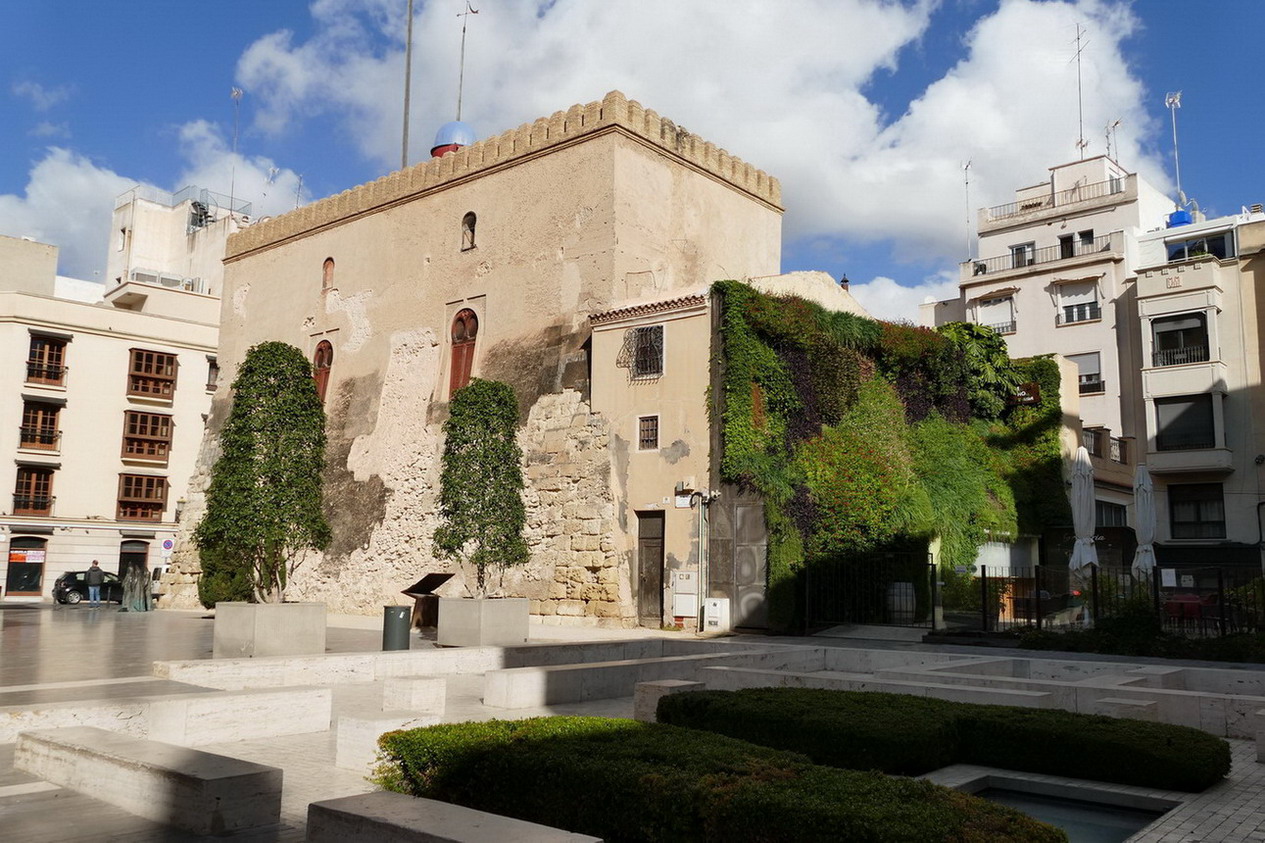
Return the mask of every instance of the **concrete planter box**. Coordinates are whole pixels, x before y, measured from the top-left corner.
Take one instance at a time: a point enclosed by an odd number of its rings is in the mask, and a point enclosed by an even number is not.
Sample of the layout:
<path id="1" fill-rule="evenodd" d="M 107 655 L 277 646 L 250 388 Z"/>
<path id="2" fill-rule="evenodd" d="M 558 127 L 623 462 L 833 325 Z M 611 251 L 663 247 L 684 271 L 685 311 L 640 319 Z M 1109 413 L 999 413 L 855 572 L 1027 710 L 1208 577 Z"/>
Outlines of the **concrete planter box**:
<path id="1" fill-rule="evenodd" d="M 442 598 L 439 601 L 437 639 L 439 646 L 511 646 L 524 644 L 527 640 L 530 611 L 530 601 L 524 598 Z"/>
<path id="2" fill-rule="evenodd" d="M 216 605 L 213 638 L 213 658 L 232 658 L 324 654 L 326 641 L 326 606 L 322 603 L 300 603 L 260 604 L 241 602 L 221 602 Z"/>

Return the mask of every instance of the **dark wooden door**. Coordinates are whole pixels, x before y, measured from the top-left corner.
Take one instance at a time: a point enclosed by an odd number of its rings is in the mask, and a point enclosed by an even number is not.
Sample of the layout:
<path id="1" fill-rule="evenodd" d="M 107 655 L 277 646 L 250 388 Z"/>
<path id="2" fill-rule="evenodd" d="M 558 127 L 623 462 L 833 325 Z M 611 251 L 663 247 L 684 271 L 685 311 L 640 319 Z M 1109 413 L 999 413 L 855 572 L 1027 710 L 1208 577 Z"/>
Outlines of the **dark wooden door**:
<path id="1" fill-rule="evenodd" d="M 664 512 L 638 512 L 638 544 L 637 555 L 638 577 L 638 612 L 642 625 L 656 627 L 662 625 L 663 609 L 664 516 Z"/>

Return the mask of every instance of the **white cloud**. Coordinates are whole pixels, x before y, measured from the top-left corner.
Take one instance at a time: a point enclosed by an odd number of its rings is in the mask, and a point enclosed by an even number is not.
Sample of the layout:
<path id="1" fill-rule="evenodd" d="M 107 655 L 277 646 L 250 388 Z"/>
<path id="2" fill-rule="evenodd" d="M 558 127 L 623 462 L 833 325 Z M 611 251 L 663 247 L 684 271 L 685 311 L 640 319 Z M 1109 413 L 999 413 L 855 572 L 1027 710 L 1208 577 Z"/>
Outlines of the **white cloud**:
<path id="1" fill-rule="evenodd" d="M 1106 122 L 1121 118 L 1118 159 L 1164 182 L 1159 165 L 1145 157 L 1141 143 L 1154 129 L 1141 104 L 1143 89 L 1120 50 L 1137 23 L 1127 4 L 1116 0 L 1061 2 L 1005 0 L 967 34 L 959 62 L 890 123 L 865 93 L 876 72 L 897 67 L 902 52 L 926 34 L 936 0 L 831 0 L 692 2 L 673 0 L 542 0 L 484 6 L 470 19 L 466 59 L 464 116 L 484 137 L 616 88 L 782 179 L 788 238 L 822 236 L 864 241 L 890 240 L 907 257 L 960 259 L 965 201 L 961 164 L 972 159 L 972 205 L 1004 203 L 1014 188 L 1040 180 L 1048 166 L 1075 158 L 1077 130 L 1075 27 L 1079 21 L 1090 31 L 1083 62 L 1084 122 L 1090 155 L 1102 152 Z M 239 61 L 238 78 L 256 98 L 256 126 L 271 134 L 295 130 L 305 121 L 331 121 L 367 158 L 388 169 L 398 165 L 402 102 L 403 4 L 386 0 L 320 0 L 313 5 L 314 35 L 301 43 L 291 32 L 275 32 L 254 42 Z M 454 116 L 462 0 L 421 4 L 414 26 L 412 160 L 424 158 L 435 129 Z"/>
<path id="2" fill-rule="evenodd" d="M 136 181 L 95 164 L 87 158 L 64 148 L 52 147 L 30 172 L 24 195 L 0 194 L 0 233 L 12 236 L 29 236 L 39 241 L 59 246 L 59 272 L 91 279 L 94 272 L 104 269 L 114 197 L 135 185 Z"/>
<path id="3" fill-rule="evenodd" d="M 222 194 L 232 194 L 232 199 L 251 201 L 254 218 L 279 214 L 295 208 L 299 176 L 291 170 L 277 167 L 273 160 L 265 156 L 247 156 L 239 153 L 234 156 L 229 145 L 216 127 L 204 120 L 189 122 L 180 128 L 179 139 L 187 165 L 181 174 L 179 187 L 190 184 L 208 188 Z"/>
<path id="4" fill-rule="evenodd" d="M 58 137 L 65 138 L 70 136 L 69 126 L 67 122 L 57 123 L 53 123 L 49 121 L 41 121 L 34 126 L 29 132 L 30 136 L 45 138 L 51 138 Z"/>
<path id="5" fill-rule="evenodd" d="M 72 88 L 66 85 L 47 87 L 37 82 L 29 80 L 24 80 L 13 83 L 10 91 L 15 95 L 28 100 L 37 111 L 46 111 L 69 98 L 72 92 Z"/>
<path id="6" fill-rule="evenodd" d="M 866 283 L 850 283 L 849 292 L 874 318 L 892 321 L 906 321 L 918 324 L 919 306 L 926 300 L 938 301 L 957 297 L 958 279 L 956 272 L 946 272 L 923 280 L 920 284 L 912 286 L 903 285 L 889 277 L 879 276 Z"/>

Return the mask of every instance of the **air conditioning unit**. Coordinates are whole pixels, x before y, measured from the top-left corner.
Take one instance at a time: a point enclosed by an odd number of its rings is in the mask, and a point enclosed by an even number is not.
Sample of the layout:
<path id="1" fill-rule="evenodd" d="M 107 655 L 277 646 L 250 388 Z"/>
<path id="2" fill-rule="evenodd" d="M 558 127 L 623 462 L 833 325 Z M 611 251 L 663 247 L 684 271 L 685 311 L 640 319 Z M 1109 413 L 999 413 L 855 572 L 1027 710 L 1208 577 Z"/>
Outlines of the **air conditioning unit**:
<path id="1" fill-rule="evenodd" d="M 181 288 L 184 284 L 184 279 L 178 276 L 166 275 L 161 275 L 159 278 L 159 282 L 162 286 L 170 288 Z"/>
<path id="2" fill-rule="evenodd" d="M 139 270 L 133 270 L 131 274 L 131 280 L 146 284 L 155 285 L 159 283 L 159 277 L 157 273 L 152 273 Z"/>

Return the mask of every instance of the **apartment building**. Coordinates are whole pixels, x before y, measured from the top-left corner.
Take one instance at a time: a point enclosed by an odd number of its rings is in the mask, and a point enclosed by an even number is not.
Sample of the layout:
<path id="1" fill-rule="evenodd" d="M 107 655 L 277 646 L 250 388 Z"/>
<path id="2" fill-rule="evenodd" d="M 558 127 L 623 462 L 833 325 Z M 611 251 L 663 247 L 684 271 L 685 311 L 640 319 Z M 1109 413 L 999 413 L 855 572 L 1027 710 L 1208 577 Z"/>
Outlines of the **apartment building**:
<path id="1" fill-rule="evenodd" d="M 1156 486 L 1158 559 L 1162 565 L 1260 564 L 1262 475 L 1265 467 L 1265 398 L 1261 386 L 1261 301 L 1258 291 L 1265 248 L 1265 215 L 1259 205 L 1236 215 L 1201 221 L 1175 214 L 1175 225 L 1139 237 L 1136 294 L 1140 332 L 1140 441 L 1146 448 L 1138 459 L 1146 464 Z"/>
<path id="2" fill-rule="evenodd" d="M 978 211 L 978 257 L 961 263 L 958 298 L 922 305 L 920 322 L 933 327 L 953 321 L 969 321 L 991 327 L 1004 337 L 1012 358 L 1057 353 L 1077 365 L 1082 437 L 1095 466 L 1098 525 L 1124 526 L 1131 501 L 1139 408 L 1136 381 L 1140 339 L 1132 293 L 1138 236 L 1163 225 L 1174 204 L 1144 179 L 1104 155 L 1051 168 L 1046 181 L 1016 190 L 1015 201 Z"/>
<path id="3" fill-rule="evenodd" d="M 224 239 L 241 222 L 227 213 L 197 207 L 207 192 L 192 189 L 173 195 L 135 189 L 118 198 L 114 215 L 116 238 L 107 261 L 110 280 L 104 286 L 57 277 L 57 246 L 0 236 L 0 396 L 0 453 L 9 455 L 0 469 L 0 482 L 13 492 L 0 501 L 0 581 L 6 601 L 50 598 L 55 580 L 62 572 L 86 569 L 94 558 L 113 573 L 133 564 L 149 567 L 169 553 L 217 379 L 218 295 Z"/>

